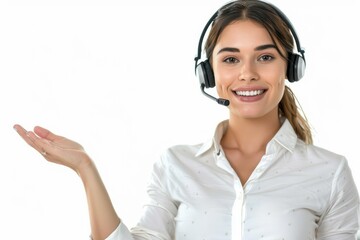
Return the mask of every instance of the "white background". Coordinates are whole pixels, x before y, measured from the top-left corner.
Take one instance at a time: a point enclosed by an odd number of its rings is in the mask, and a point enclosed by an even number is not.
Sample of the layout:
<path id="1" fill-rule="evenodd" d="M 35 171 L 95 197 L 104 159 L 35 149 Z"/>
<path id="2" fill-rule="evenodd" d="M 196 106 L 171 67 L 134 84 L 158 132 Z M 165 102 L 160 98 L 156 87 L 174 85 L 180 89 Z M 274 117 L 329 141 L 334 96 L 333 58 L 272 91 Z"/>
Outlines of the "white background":
<path id="1" fill-rule="evenodd" d="M 86 239 L 90 232 L 86 201 L 82 184 L 77 175 L 69 169 L 47 162 L 20 139 L 11 127 L 18 122 L 30 130 L 37 124 L 81 143 L 96 162 L 118 213 L 128 226 L 133 226 L 140 214 L 147 178 L 152 165 L 164 148 L 174 144 L 197 143 L 210 137 L 217 122 L 227 117 L 227 110 L 202 95 L 194 71 L 194 59 L 200 34 L 209 17 L 227 1 L 191 0 L 176 1 L 160 0 L 117 1 L 83 0 L 48 1 L 0 0 L 0 106 L 1 111 L 0 130 L 1 155 L 0 180 L 0 239 Z M 307 68 L 305 76 L 301 81 L 290 85 L 296 94 L 313 128 L 315 144 L 346 156 L 352 169 L 356 183 L 360 186 L 358 149 L 359 123 L 359 43 L 358 12 L 360 8 L 360 0 L 305 0 L 299 1 L 276 0 L 272 2 L 285 12 L 297 30 L 302 45 L 306 50 Z"/>

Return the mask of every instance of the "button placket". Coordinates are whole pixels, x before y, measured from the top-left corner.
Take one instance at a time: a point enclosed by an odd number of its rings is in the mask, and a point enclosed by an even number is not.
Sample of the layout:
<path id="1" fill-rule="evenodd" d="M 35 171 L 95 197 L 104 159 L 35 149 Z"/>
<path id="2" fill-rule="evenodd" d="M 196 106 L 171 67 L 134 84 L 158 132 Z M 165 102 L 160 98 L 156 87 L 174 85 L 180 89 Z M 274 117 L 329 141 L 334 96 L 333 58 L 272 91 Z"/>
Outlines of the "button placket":
<path id="1" fill-rule="evenodd" d="M 232 239 L 242 239 L 243 217 L 244 211 L 243 213 L 244 195 L 243 187 L 240 180 L 237 176 L 234 176 L 234 183 L 235 199 L 232 211 Z"/>

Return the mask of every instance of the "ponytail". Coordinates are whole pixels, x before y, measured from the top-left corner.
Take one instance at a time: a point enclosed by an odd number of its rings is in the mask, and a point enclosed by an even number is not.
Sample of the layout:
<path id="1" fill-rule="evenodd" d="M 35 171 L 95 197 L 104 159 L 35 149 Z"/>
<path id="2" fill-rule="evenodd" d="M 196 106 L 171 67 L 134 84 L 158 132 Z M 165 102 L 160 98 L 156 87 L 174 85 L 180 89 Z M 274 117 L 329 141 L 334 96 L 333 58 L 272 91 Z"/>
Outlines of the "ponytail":
<path id="1" fill-rule="evenodd" d="M 296 133 L 299 139 L 303 141 L 307 144 L 312 144 L 313 142 L 311 130 L 309 124 L 305 115 L 301 108 L 297 106 L 296 102 L 298 102 L 292 90 L 287 86 L 285 86 L 285 89 L 283 97 L 279 104 L 279 108 L 280 114 L 288 119 Z M 299 110 L 301 110 L 301 114 L 300 112 Z"/>

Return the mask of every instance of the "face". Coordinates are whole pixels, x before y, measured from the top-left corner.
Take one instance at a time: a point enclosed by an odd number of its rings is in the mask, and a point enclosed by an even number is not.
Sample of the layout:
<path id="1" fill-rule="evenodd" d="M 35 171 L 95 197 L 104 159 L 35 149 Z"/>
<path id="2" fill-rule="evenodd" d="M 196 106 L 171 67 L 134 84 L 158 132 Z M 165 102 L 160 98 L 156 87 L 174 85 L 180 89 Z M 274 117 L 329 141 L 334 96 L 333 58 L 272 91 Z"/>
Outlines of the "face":
<path id="1" fill-rule="evenodd" d="M 222 32 L 214 49 L 211 61 L 216 82 L 217 91 L 220 97 L 230 100 L 229 108 L 231 115 L 243 118 L 260 118 L 272 114 L 277 117 L 278 115 L 278 105 L 283 95 L 285 87 L 286 67 L 286 62 L 281 56 L 275 47 L 275 45 L 266 29 L 262 25 L 250 20 L 241 20 L 228 25 Z"/>

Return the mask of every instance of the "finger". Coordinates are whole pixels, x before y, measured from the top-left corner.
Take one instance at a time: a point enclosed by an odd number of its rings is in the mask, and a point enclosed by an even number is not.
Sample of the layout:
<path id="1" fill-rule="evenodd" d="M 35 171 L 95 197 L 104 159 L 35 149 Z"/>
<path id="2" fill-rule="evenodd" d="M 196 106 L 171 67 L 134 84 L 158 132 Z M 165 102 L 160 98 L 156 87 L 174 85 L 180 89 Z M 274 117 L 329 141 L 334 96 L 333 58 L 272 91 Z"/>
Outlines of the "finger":
<path id="1" fill-rule="evenodd" d="M 47 151 L 44 147 L 46 144 L 46 142 L 42 142 L 45 140 L 42 140 L 36 136 L 33 132 L 30 132 L 26 130 L 21 126 L 15 123 L 14 128 L 17 132 L 22 138 L 25 142 L 36 150 L 44 156 L 44 157 L 48 155 Z"/>
<path id="2" fill-rule="evenodd" d="M 31 138 L 30 139 L 28 135 L 29 135 L 28 131 L 21 126 L 17 124 L 13 126 L 16 131 L 25 142 L 32 147 L 36 149 L 36 147 L 34 143 Z"/>
<path id="3" fill-rule="evenodd" d="M 26 131 L 21 125 L 17 124 L 16 124 L 12 127 L 20 134 L 22 132 L 26 132 Z"/>
<path id="4" fill-rule="evenodd" d="M 46 139 L 50 141 L 53 141 L 60 137 L 61 136 L 58 136 L 49 131 L 49 130 L 39 126 L 37 126 L 34 128 L 34 132 L 39 136 L 42 138 Z"/>
<path id="5" fill-rule="evenodd" d="M 45 157 L 46 156 L 48 156 L 51 151 L 51 142 L 47 140 L 37 136 L 32 132 L 28 132 L 27 135 L 30 140 L 32 143 L 32 147 L 35 149 Z"/>

